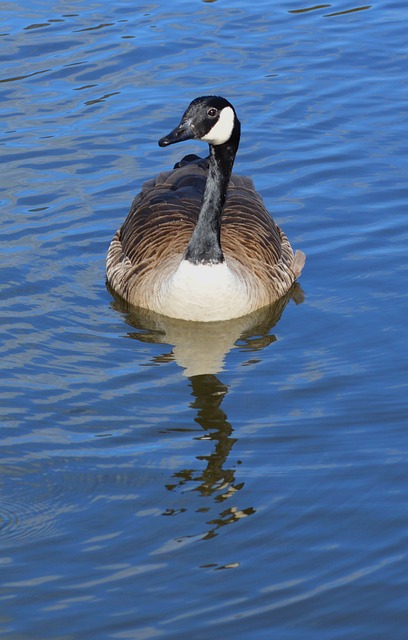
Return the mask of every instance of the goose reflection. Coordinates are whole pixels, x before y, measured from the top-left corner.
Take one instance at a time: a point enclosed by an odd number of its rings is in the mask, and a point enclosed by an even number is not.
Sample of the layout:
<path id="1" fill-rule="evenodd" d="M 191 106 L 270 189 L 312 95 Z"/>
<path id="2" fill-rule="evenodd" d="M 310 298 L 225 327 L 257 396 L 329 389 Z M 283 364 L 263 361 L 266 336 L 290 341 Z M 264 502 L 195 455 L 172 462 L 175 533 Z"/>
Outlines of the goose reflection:
<path id="1" fill-rule="evenodd" d="M 225 502 L 243 488 L 244 484 L 235 482 L 235 473 L 240 461 L 229 462 L 231 451 L 237 439 L 233 437 L 233 428 L 221 406 L 229 388 L 216 376 L 222 371 L 226 354 L 235 347 L 251 355 L 248 365 L 254 359 L 254 354 L 277 340 L 271 330 L 279 320 L 286 306 L 292 298 L 297 305 L 303 301 L 303 291 L 297 283 L 286 296 L 274 304 L 244 317 L 224 322 L 202 323 L 177 320 L 130 306 L 122 300 L 114 297 L 113 307 L 124 315 L 125 321 L 135 330 L 128 333 L 129 337 L 141 342 L 167 345 L 172 345 L 172 350 L 165 350 L 160 356 L 156 356 L 151 360 L 157 364 L 165 364 L 174 361 L 181 367 L 188 378 L 193 398 L 189 406 L 195 413 L 195 420 L 204 432 L 196 440 L 213 442 L 210 454 L 195 456 L 200 463 L 191 468 L 181 469 L 173 474 L 172 481 L 165 485 L 169 491 L 182 493 L 194 487 L 194 491 L 205 497 L 213 496 L 213 506 Z M 252 506 L 244 509 L 230 506 L 207 520 L 208 530 L 200 539 L 208 539 L 215 536 L 219 528 L 255 513 Z M 178 514 L 178 509 L 167 509 L 163 515 L 169 516 Z M 210 516 L 211 505 L 201 509 Z"/>
<path id="2" fill-rule="evenodd" d="M 201 426 L 204 432 L 197 440 L 210 440 L 213 444 L 213 450 L 207 455 L 199 455 L 195 459 L 206 464 L 203 468 L 197 469 L 193 468 L 183 469 L 173 475 L 173 482 L 166 485 L 167 490 L 182 492 L 191 486 L 203 497 L 214 496 L 214 505 L 222 503 L 232 497 L 243 488 L 244 483 L 235 483 L 235 469 L 228 460 L 233 446 L 237 439 L 232 436 L 234 430 L 221 406 L 222 402 L 228 391 L 228 387 L 219 381 L 214 374 L 204 374 L 190 378 L 190 383 L 194 399 L 189 406 L 196 411 L 195 421 Z M 235 506 L 230 506 L 211 516 L 207 522 L 209 528 L 200 539 L 209 539 L 216 536 L 219 528 L 253 514 L 255 510 L 251 507 L 239 509 Z M 201 510 L 210 515 L 211 508 L 207 506 Z M 170 509 L 163 515 L 173 515 Z M 234 466 L 240 465 L 238 460 Z"/>
<path id="3" fill-rule="evenodd" d="M 167 488 L 173 490 L 181 487 L 190 481 L 196 484 L 196 489 L 201 495 L 206 496 L 217 493 L 217 501 L 222 501 L 227 498 L 222 492 L 232 486 L 234 479 L 234 471 L 230 469 L 223 469 L 236 439 L 231 437 L 233 429 L 220 405 L 228 391 L 228 387 L 220 382 L 215 375 L 210 374 L 193 377 L 190 382 L 194 399 L 189 406 L 196 411 L 195 421 L 200 425 L 205 433 L 196 439 L 203 440 L 211 440 L 214 444 L 213 452 L 207 456 L 203 455 L 198 457 L 199 460 L 205 461 L 207 466 L 196 475 L 196 471 L 192 469 L 183 470 L 175 474 L 176 483 L 167 485 Z"/>
<path id="4" fill-rule="evenodd" d="M 252 351 L 264 348 L 276 340 L 275 336 L 268 333 L 278 321 L 291 298 L 297 304 L 303 302 L 303 291 L 297 282 L 286 295 L 273 304 L 242 317 L 226 321 L 214 322 L 198 322 L 186 321 L 163 316 L 149 310 L 134 307 L 116 296 L 113 291 L 109 289 L 114 299 L 112 307 L 123 314 L 126 322 L 137 331 L 128 333 L 128 337 L 143 342 L 159 344 L 172 345 L 172 350 L 152 359 L 156 363 L 164 363 L 174 360 L 183 370 L 183 375 L 190 378 L 201 375 L 220 373 L 223 369 L 225 356 L 235 346 Z"/>

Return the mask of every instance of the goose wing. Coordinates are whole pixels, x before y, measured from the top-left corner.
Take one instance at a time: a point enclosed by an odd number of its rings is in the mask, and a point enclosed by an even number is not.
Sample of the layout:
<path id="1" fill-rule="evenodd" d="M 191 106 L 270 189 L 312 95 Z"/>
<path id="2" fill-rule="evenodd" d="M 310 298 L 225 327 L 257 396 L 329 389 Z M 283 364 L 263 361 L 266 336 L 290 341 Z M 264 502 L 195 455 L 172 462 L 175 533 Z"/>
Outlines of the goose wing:
<path id="1" fill-rule="evenodd" d="M 145 182 L 140 193 L 135 197 L 127 218 L 119 232 L 123 252 L 134 265 L 151 259 L 156 263 L 158 259 L 174 253 L 183 254 L 198 218 L 204 192 L 209 160 L 188 155 L 170 171 L 159 174 L 156 178 Z M 243 263 L 261 261 L 272 266 L 282 258 L 282 233 L 269 214 L 251 179 L 244 176 L 232 175 L 223 212 L 221 231 L 221 239 L 223 250 L 226 255 L 230 254 Z"/>
<path id="2" fill-rule="evenodd" d="M 197 221 L 203 197 L 208 169 L 208 159 L 201 159 L 197 156 L 187 156 L 170 171 L 162 173 L 155 178 L 144 183 L 141 192 L 135 197 L 126 220 L 113 239 L 108 253 L 107 266 L 108 279 L 117 291 L 126 298 L 126 289 L 130 286 L 143 287 L 143 280 L 153 271 L 167 269 L 179 261 L 184 252 Z M 299 274 L 290 269 L 294 264 L 294 254 L 288 239 L 270 216 L 251 179 L 233 174 L 230 181 L 223 213 L 221 229 L 221 242 L 224 255 L 240 265 L 243 272 L 248 271 L 265 283 L 271 282 L 274 288 L 281 279 L 283 294 Z"/>

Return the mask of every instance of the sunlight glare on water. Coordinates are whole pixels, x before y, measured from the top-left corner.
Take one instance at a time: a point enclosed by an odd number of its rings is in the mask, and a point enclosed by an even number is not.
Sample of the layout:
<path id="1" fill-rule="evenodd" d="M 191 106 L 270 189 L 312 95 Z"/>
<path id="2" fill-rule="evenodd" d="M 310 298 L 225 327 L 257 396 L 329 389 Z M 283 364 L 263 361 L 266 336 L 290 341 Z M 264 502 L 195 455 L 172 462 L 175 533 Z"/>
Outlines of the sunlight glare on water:
<path id="1" fill-rule="evenodd" d="M 407 182 L 406 41 L 408 13 L 402 1 L 306 3 L 291 0 L 279 5 L 235 1 L 154 3 L 52 2 L 2 3 L 0 101 L 2 127 L 1 324 L 1 542 L 0 637 L 9 640 L 167 639 L 306 640 L 405 638 L 407 625 L 407 388 L 406 309 Z M 235 171 L 252 177 L 267 206 L 294 245 L 308 255 L 299 286 L 276 305 L 252 316 L 214 325 L 176 321 L 126 307 L 105 286 L 105 259 L 108 245 L 144 181 L 169 168 L 185 154 L 208 152 L 199 141 L 160 150 L 156 142 L 174 126 L 194 96 L 222 94 L 235 105 L 243 127 Z"/>

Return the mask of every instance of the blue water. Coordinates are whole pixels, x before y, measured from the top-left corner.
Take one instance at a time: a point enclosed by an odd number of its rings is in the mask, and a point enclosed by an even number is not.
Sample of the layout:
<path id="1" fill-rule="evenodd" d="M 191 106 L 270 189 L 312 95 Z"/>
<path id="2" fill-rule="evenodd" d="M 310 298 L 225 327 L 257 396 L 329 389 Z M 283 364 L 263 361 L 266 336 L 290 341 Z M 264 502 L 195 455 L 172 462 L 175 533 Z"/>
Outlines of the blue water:
<path id="1" fill-rule="evenodd" d="M 407 243 L 408 239 L 407 44 L 408 11 L 403 1 L 372 0 L 369 6 L 346 0 L 317 4 L 230 1 L 154 3 L 22 1 L 1 4 L 1 124 L 1 368 L 0 637 L 8 640 L 175 639 L 294 640 L 405 639 L 408 622 Z M 105 252 L 143 181 L 172 166 L 186 152 L 207 153 L 200 142 L 159 149 L 156 141 L 174 126 L 191 99 L 209 93 L 221 93 L 234 103 L 244 128 L 235 171 L 251 176 L 270 210 L 296 247 L 307 253 L 307 263 L 295 297 L 250 319 L 212 326 L 177 322 L 128 311 L 105 288 Z"/>

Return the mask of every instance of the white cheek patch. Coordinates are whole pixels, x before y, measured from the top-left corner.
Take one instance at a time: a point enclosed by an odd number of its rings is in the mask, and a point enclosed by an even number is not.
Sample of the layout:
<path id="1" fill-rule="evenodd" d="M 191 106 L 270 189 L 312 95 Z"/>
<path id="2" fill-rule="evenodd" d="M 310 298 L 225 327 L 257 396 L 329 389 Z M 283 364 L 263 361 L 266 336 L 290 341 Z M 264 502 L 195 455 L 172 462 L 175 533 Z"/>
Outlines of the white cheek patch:
<path id="1" fill-rule="evenodd" d="M 235 117 L 233 109 L 228 106 L 222 109 L 218 120 L 211 130 L 200 139 L 214 145 L 219 145 L 224 143 L 229 140 L 233 130 Z"/>

